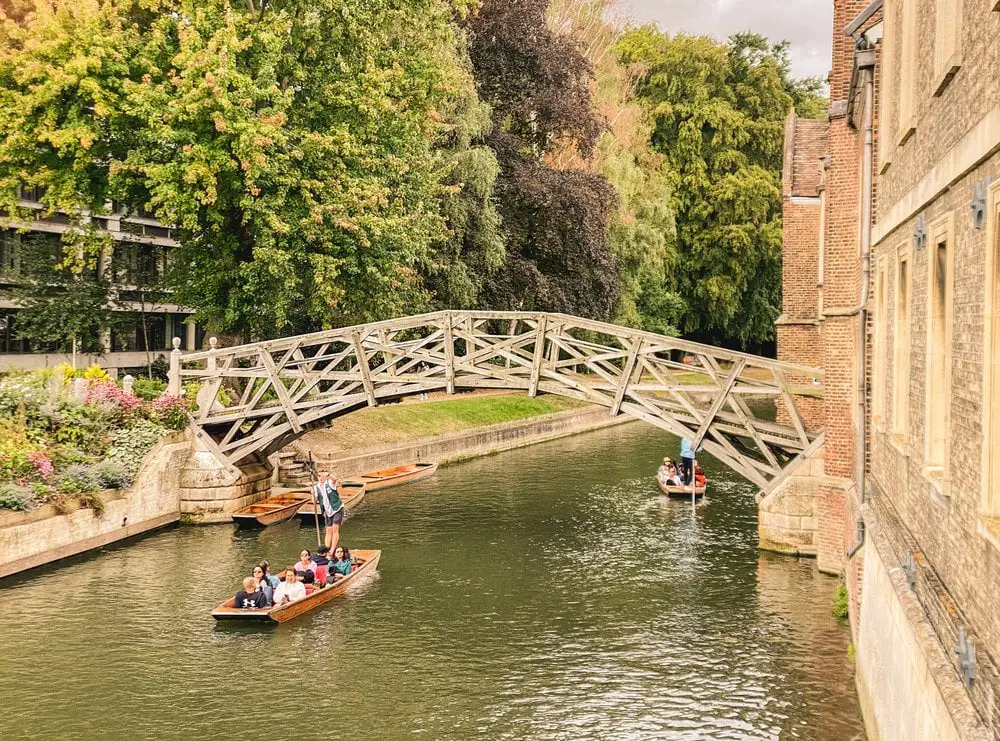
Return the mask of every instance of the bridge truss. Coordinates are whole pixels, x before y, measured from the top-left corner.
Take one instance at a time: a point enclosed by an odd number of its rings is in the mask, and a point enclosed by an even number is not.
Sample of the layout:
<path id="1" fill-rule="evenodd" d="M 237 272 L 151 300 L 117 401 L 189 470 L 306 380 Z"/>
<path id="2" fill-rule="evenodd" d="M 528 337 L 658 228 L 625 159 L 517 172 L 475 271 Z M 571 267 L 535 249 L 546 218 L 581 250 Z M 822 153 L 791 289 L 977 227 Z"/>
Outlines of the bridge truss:
<path id="1" fill-rule="evenodd" d="M 469 389 L 505 389 L 562 395 L 609 408 L 611 416 L 629 414 L 693 442 L 768 492 L 822 444 L 822 433 L 807 428 L 800 407 L 803 398 L 820 395 L 822 372 L 814 369 L 561 314 L 447 311 L 232 347 L 185 354 L 176 349 L 171 359 L 171 390 L 177 393 L 183 383 L 199 382 L 198 406 L 192 424 L 197 437 L 230 468 L 278 451 L 305 433 L 355 409 L 429 391 Z"/>

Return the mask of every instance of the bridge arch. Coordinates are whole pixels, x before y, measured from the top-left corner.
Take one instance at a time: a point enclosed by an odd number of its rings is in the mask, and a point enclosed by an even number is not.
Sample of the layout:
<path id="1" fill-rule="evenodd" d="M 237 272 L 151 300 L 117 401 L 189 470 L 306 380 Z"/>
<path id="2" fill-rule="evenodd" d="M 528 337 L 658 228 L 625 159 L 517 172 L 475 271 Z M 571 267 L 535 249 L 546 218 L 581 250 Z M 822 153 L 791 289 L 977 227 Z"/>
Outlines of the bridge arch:
<path id="1" fill-rule="evenodd" d="M 202 383 L 192 427 L 199 441 L 231 470 L 276 452 L 309 431 L 364 406 L 431 391 L 492 388 L 561 395 L 607 407 L 612 416 L 627 414 L 693 441 L 768 493 L 823 444 L 823 432 L 807 429 L 800 407 L 801 398 L 821 394 L 820 370 L 562 314 L 513 312 L 444 311 L 263 342 L 185 354 L 176 349 L 171 358 L 170 385 L 177 394 L 185 381 Z M 773 398 L 783 411 L 776 421 L 746 401 L 753 396 Z"/>

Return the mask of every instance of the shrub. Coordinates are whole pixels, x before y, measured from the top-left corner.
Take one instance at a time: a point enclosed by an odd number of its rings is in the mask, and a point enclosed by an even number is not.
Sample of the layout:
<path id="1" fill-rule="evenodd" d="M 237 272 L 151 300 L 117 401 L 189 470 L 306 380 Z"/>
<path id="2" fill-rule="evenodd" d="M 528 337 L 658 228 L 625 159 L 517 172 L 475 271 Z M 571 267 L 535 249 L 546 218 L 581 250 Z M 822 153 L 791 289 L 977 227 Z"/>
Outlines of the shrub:
<path id="1" fill-rule="evenodd" d="M 837 590 L 834 603 L 833 612 L 834 616 L 839 619 L 846 619 L 849 614 L 849 597 L 848 592 L 844 584 L 840 584 Z"/>
<path id="2" fill-rule="evenodd" d="M 133 394 L 126 392 L 111 380 L 93 382 L 89 387 L 85 398 L 86 404 L 98 408 L 111 420 L 116 424 L 127 425 L 141 415 L 142 409 L 142 400 Z"/>
<path id="3" fill-rule="evenodd" d="M 95 364 L 86 369 L 83 373 L 81 377 L 88 381 L 103 381 L 110 380 L 110 377 L 106 370 Z"/>
<path id="4" fill-rule="evenodd" d="M 133 476 L 137 473 L 146 455 L 158 441 L 168 434 L 168 430 L 159 423 L 148 420 L 141 420 L 129 427 L 116 430 L 111 434 L 111 446 L 105 460 L 120 464 L 127 473 Z"/>
<path id="5" fill-rule="evenodd" d="M 132 484 L 134 477 L 125 468 L 121 463 L 110 460 L 105 460 L 96 467 L 96 473 L 98 482 L 101 489 L 117 489 L 126 488 Z"/>
<path id="6" fill-rule="evenodd" d="M 136 396 L 143 400 L 152 401 L 161 396 L 165 391 L 167 387 L 166 383 L 157 379 L 137 378 L 133 384 L 133 391 Z"/>
<path id="7" fill-rule="evenodd" d="M 75 464 L 70 466 L 57 477 L 56 487 L 58 492 L 62 494 L 85 494 L 95 491 L 99 486 L 98 477 L 93 467 L 85 464 Z"/>
<path id="8" fill-rule="evenodd" d="M 5 509 L 17 511 L 26 511 L 37 505 L 37 499 L 35 493 L 30 489 L 14 484 L 6 483 L 8 484 L 0 484 L 0 509 Z"/>
<path id="9" fill-rule="evenodd" d="M 105 503 L 103 498 L 98 491 L 81 492 L 77 497 L 83 506 L 94 510 L 95 516 L 102 516 L 105 510 Z"/>
<path id="10" fill-rule="evenodd" d="M 162 396 L 152 402 L 153 418 L 169 430 L 181 430 L 187 427 L 190 418 L 188 402 L 183 396 Z"/>
<path id="11" fill-rule="evenodd" d="M 37 471 L 29 456 L 38 451 L 25 441 L 3 440 L 0 444 L 0 481 L 22 480 L 33 477 Z"/>

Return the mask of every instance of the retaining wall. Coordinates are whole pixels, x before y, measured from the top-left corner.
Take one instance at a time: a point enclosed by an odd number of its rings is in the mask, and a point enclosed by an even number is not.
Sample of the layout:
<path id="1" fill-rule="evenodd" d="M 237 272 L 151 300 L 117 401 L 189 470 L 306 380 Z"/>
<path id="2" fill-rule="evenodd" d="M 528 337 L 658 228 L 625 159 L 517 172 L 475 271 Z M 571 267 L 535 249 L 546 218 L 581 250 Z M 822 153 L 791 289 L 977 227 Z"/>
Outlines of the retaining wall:
<path id="1" fill-rule="evenodd" d="M 0 578 L 109 544 L 178 521 L 180 517 L 179 498 L 179 473 L 191 450 L 188 436 L 178 436 L 160 442 L 148 455 L 132 487 L 119 491 L 102 492 L 105 503 L 104 511 L 99 517 L 93 509 L 78 509 L 60 515 L 52 505 L 30 513 L 5 513 L 0 521 Z"/>

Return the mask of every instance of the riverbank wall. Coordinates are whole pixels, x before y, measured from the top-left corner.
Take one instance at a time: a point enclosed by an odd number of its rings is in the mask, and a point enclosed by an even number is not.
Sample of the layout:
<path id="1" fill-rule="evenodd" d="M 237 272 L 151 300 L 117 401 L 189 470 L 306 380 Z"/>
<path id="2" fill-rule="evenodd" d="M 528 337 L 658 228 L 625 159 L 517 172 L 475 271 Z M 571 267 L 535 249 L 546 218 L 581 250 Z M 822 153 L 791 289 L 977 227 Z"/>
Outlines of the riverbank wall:
<path id="1" fill-rule="evenodd" d="M 178 493 L 180 472 L 190 453 L 191 445 L 190 436 L 183 434 L 160 441 L 147 456 L 132 486 L 123 490 L 109 490 L 99 493 L 105 505 L 100 515 L 94 509 L 71 506 L 70 511 L 60 512 L 52 504 L 30 512 L 5 512 L 0 515 L 0 578 L 8 576 L 91 550 L 178 522 L 181 516 Z"/>

